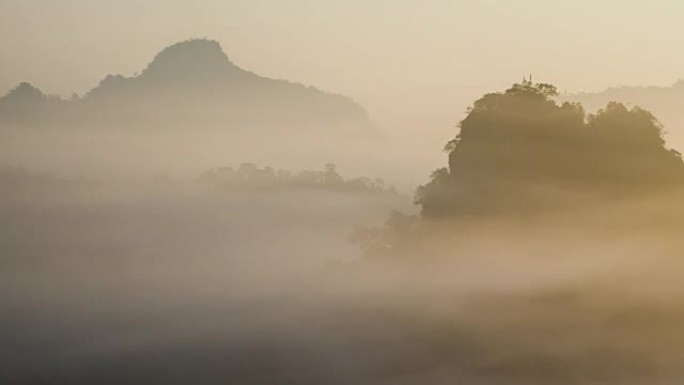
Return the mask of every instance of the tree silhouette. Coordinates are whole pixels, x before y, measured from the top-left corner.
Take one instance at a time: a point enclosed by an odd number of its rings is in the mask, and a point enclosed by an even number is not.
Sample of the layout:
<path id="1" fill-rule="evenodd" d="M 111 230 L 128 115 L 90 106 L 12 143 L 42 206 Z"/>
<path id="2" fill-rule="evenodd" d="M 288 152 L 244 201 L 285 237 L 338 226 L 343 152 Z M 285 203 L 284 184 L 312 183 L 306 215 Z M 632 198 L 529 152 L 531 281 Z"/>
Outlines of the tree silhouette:
<path id="1" fill-rule="evenodd" d="M 259 190 L 263 191 L 276 190 L 300 190 L 304 189 L 336 191 L 340 192 L 379 193 L 395 193 L 394 187 L 386 187 L 384 181 L 379 178 L 372 179 L 365 177 L 359 177 L 352 179 L 345 179 L 338 173 L 336 165 L 331 163 L 326 164 L 324 170 L 320 171 L 310 170 L 305 170 L 295 174 L 285 170 L 275 170 L 270 167 L 261 168 L 251 163 L 243 163 L 235 170 L 230 167 L 222 167 L 207 171 L 199 177 L 199 182 L 225 191 L 246 190 Z"/>

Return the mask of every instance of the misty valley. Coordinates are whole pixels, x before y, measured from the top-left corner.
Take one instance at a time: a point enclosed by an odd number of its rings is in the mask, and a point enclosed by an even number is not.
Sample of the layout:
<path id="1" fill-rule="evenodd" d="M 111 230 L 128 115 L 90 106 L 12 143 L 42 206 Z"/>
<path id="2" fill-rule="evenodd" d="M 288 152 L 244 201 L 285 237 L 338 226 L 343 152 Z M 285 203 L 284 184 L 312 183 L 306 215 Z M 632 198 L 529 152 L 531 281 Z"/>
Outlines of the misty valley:
<path id="1" fill-rule="evenodd" d="M 683 117 L 677 106 L 684 102 L 681 81 L 667 88 L 623 88 L 600 93 L 560 94 L 554 85 L 534 82 L 531 77 L 473 99 L 457 127 L 428 155 L 417 150 L 416 140 L 398 139 L 354 99 L 293 82 L 263 77 L 234 64 L 215 40 L 193 39 L 165 47 L 144 70 L 132 76 L 108 75 L 89 92 L 67 98 L 47 94 L 31 83 L 20 83 L 0 100 L 0 384 L 298 384 L 410 385 L 443 384 L 502 385 L 678 384 L 684 376 L 684 285 L 681 280 L 684 219 L 684 163 L 680 152 Z"/>

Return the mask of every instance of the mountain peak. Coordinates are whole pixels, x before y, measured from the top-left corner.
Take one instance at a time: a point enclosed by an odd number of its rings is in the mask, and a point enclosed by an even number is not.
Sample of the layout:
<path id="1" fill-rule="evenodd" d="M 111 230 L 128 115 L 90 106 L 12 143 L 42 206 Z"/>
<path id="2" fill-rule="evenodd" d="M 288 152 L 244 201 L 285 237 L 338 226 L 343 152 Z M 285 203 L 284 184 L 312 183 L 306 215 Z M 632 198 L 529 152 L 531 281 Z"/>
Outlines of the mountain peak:
<path id="1" fill-rule="evenodd" d="M 31 108 L 41 109 L 46 121 L 67 118 L 69 124 L 149 127 L 157 124 L 161 127 L 214 126 L 230 127 L 237 132 L 248 128 L 287 132 L 282 127 L 297 127 L 301 133 L 328 130 L 347 133 L 357 129 L 364 130 L 372 125 L 365 110 L 352 100 L 344 96 L 328 93 L 296 83 L 259 76 L 232 63 L 217 41 L 205 39 L 193 39 L 174 44 L 161 50 L 140 74 L 129 77 L 121 75 L 108 75 L 78 102 L 63 101 L 46 95 L 26 82 L 0 99 L 0 109 L 24 116 L 29 123 L 38 114 L 25 112 L 17 113 L 16 105 L 25 105 Z M 0 111 L 0 123 L 11 120 L 8 112 Z M 34 102 L 44 100 L 51 103 Z M 22 101 L 15 104 L 12 100 Z"/>
<path id="2" fill-rule="evenodd" d="M 192 39 L 171 45 L 157 54 L 153 60 L 143 72 L 143 75 L 152 76 L 162 76 L 166 75 L 179 76 L 193 74 L 206 74 L 208 75 L 220 73 L 236 68 L 226 55 L 217 41 L 205 39 Z"/>

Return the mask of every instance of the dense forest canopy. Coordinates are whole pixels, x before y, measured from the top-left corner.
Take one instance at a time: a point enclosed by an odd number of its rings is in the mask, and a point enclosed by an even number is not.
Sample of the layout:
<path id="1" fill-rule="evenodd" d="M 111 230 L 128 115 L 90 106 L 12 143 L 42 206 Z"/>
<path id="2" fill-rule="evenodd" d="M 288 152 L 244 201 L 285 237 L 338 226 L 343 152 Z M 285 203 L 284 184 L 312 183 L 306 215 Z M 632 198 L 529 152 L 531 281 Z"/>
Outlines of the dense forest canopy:
<path id="1" fill-rule="evenodd" d="M 555 86 L 526 80 L 502 92 L 487 94 L 475 102 L 460 125 L 460 133 L 446 145 L 445 149 L 449 154 L 448 167 L 436 170 L 432 175 L 431 181 L 417 190 L 416 202 L 422 206 L 422 215 L 427 218 L 442 218 L 462 214 L 495 213 L 512 210 L 526 210 L 564 203 L 561 199 L 562 194 L 576 193 L 610 197 L 672 187 L 684 182 L 684 165 L 678 152 L 666 148 L 663 136 L 663 127 L 651 113 L 639 107 L 628 108 L 618 102 L 612 102 L 595 114 L 586 115 L 580 103 L 567 102 L 559 104 L 552 99 L 557 95 Z"/>

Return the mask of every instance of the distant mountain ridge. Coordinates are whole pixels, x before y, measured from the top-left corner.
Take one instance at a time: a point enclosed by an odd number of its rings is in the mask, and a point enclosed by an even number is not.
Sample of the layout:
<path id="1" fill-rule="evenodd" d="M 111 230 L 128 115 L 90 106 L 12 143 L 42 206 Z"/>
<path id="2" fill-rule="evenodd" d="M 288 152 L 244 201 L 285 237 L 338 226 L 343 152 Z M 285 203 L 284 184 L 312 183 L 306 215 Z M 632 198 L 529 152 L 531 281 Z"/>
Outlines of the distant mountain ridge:
<path id="1" fill-rule="evenodd" d="M 637 105 L 652 112 L 664 126 L 667 136 L 668 144 L 681 151 L 684 150 L 684 80 L 679 80 L 670 86 L 628 86 L 612 87 L 600 92 L 591 93 L 587 92 L 562 95 L 561 100 L 568 101 L 579 101 L 589 113 L 605 107 L 608 102 L 615 101 L 625 103 L 629 105 Z"/>
<path id="2" fill-rule="evenodd" d="M 347 135 L 363 135 L 371 133 L 376 129 L 367 112 L 357 103 L 346 96 L 329 93 L 297 83 L 263 77 L 238 67 L 227 56 L 217 41 L 204 39 L 193 39 L 171 45 L 159 52 L 145 69 L 132 77 L 109 75 L 83 96 L 68 100 L 46 95 L 33 85 L 23 82 L 0 100 L 0 124 L 20 125 L 82 126 L 93 127 L 109 126 L 141 129 L 192 128 L 213 127 L 231 131 L 242 130 L 271 132 L 280 130 L 291 133 L 295 129 L 304 132 L 326 132 Z"/>

